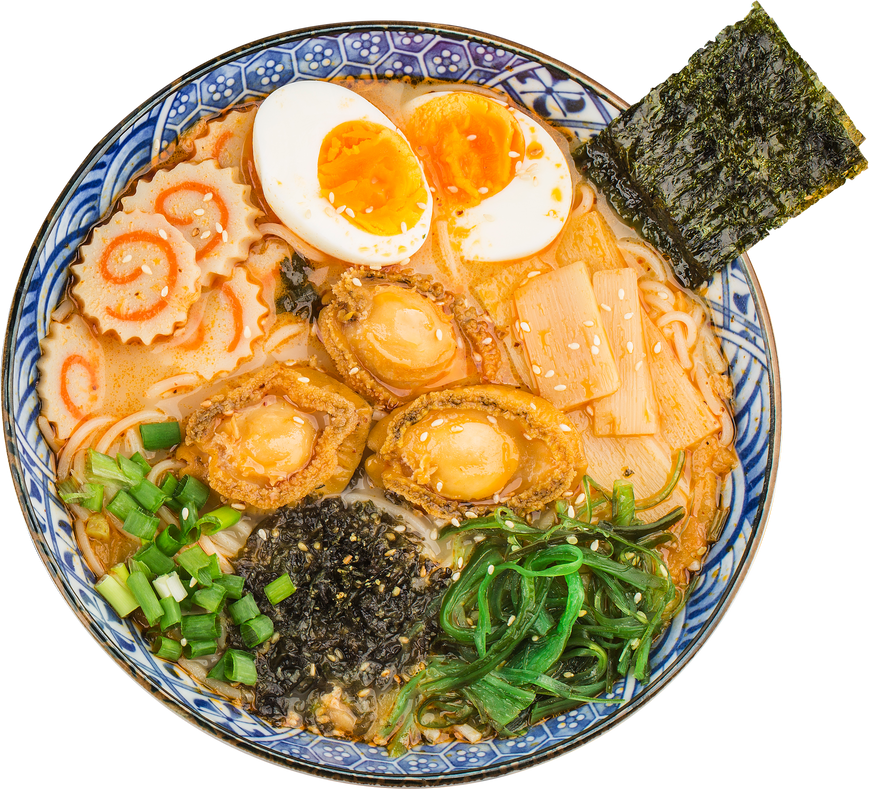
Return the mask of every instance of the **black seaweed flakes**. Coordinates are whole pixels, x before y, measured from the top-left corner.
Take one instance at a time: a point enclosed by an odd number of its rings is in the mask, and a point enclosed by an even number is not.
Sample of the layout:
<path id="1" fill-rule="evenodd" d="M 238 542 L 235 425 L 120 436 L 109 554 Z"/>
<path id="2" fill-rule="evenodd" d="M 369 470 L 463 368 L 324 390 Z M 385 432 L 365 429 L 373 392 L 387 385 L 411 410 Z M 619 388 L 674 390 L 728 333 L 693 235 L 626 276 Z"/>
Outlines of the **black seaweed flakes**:
<path id="1" fill-rule="evenodd" d="M 315 725 L 315 700 L 338 684 L 353 699 L 367 687 L 380 692 L 395 683 L 395 675 L 409 674 L 425 659 L 437 631 L 436 622 L 441 597 L 450 573 L 424 557 L 398 521 L 369 502 L 349 504 L 333 498 L 293 508 L 284 508 L 259 524 L 236 563 L 236 571 L 246 578 L 246 588 L 253 592 L 261 611 L 272 618 L 280 640 L 258 650 L 255 710 L 265 719 L 281 724 L 291 712 L 300 715 L 308 725 Z M 262 588 L 283 573 L 288 572 L 298 591 L 274 607 L 268 602 Z M 232 628 L 228 638 L 235 647 L 243 648 L 236 628 Z"/>
<path id="2" fill-rule="evenodd" d="M 772 19 L 756 2 L 747 18 L 721 32 L 715 40 L 693 55 L 685 68 L 662 83 L 573 153 L 580 170 L 604 192 L 617 214 L 669 258 L 682 285 L 695 288 L 769 233 L 868 166 L 857 146 L 864 140 L 842 107 L 788 42 Z"/>

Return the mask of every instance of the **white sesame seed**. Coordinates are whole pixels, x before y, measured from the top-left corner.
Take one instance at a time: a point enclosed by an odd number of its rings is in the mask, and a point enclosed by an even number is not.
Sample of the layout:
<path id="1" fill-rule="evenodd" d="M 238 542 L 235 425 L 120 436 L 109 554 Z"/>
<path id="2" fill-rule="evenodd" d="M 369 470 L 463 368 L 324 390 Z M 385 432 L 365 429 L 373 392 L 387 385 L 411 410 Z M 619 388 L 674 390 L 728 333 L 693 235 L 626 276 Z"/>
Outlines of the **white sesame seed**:
<path id="1" fill-rule="evenodd" d="M 213 197 L 213 192 L 209 192 L 203 196 L 202 201 L 206 202 L 210 201 Z"/>
<path id="2" fill-rule="evenodd" d="M 224 230 L 223 225 L 222 227 L 221 223 L 217 222 L 216 224 L 215 222 L 215 229 L 217 233 L 222 233 Z"/>
<path id="3" fill-rule="evenodd" d="M 494 572 L 494 565 L 490 564 L 488 567 L 487 572 L 487 574 L 492 575 Z"/>
<path id="4" fill-rule="evenodd" d="M 346 205 L 342 205 L 336 209 L 336 213 L 341 214 L 346 210 Z"/>
<path id="5" fill-rule="evenodd" d="M 509 151 L 507 155 L 511 158 L 519 158 L 521 154 L 519 152 L 513 151 Z"/>
<path id="6" fill-rule="evenodd" d="M 661 298 L 663 300 L 669 300 L 669 293 L 663 291 L 659 291 L 658 294 Z"/>
<path id="7" fill-rule="evenodd" d="M 301 376 L 297 380 L 301 383 L 307 383 L 311 380 L 307 377 Z"/>
<path id="8" fill-rule="evenodd" d="M 441 492 L 443 487 L 443 483 L 440 481 L 438 481 L 436 485 L 436 488 L 437 492 Z"/>
<path id="9" fill-rule="evenodd" d="M 262 528 L 258 530 L 258 535 L 262 540 L 266 540 L 268 536 L 266 530 Z"/>
<path id="10" fill-rule="evenodd" d="M 434 540 L 438 539 L 439 534 L 437 530 L 433 529 L 430 533 L 430 538 Z"/>
<path id="11" fill-rule="evenodd" d="M 599 547 L 599 542 L 600 541 L 596 540 L 591 543 L 590 548 L 593 551 L 597 551 Z"/>
<path id="12" fill-rule="evenodd" d="M 499 504 L 501 500 L 501 498 L 499 493 L 495 493 L 493 496 L 493 501 L 495 504 Z"/>
<path id="13" fill-rule="evenodd" d="M 583 325 L 587 327 L 594 327 L 595 323 L 593 320 L 587 320 L 583 322 Z"/>
<path id="14" fill-rule="evenodd" d="M 586 411 L 589 415 L 590 416 L 594 416 L 594 409 L 592 405 L 587 405 L 586 407 Z"/>
<path id="15" fill-rule="evenodd" d="M 507 627 L 512 626 L 516 619 L 516 615 L 511 615 L 507 622 Z"/>
<path id="16" fill-rule="evenodd" d="M 559 392 L 567 390 L 567 386 L 563 384 L 559 384 L 554 387 L 554 390 Z"/>
<path id="17" fill-rule="evenodd" d="M 433 428 L 435 428 L 440 426 L 445 423 L 444 422 L 445 420 L 441 418 L 440 418 L 431 423 Z"/>
<path id="18" fill-rule="evenodd" d="M 228 242 L 228 233 L 225 229 L 221 234 L 221 238 L 223 242 Z"/>
<path id="19" fill-rule="evenodd" d="M 180 641 L 180 642 L 182 646 L 186 646 L 188 642 L 187 643 L 187 639 L 182 637 L 182 638 Z"/>
<path id="20" fill-rule="evenodd" d="M 465 518 L 468 519 L 473 519 L 478 517 L 476 513 L 470 510 L 465 513 Z"/>
<path id="21" fill-rule="evenodd" d="M 633 316 L 633 312 L 629 312 L 624 314 L 624 320 L 631 320 Z"/>
<path id="22" fill-rule="evenodd" d="M 576 501 L 576 505 L 580 505 L 585 501 L 586 495 L 583 491 L 582 493 L 581 493 L 577 496 Z"/>
<path id="23" fill-rule="evenodd" d="M 656 354 L 660 353 L 662 349 L 662 344 L 659 340 L 659 342 L 657 342 L 653 348 L 653 352 Z"/>
<path id="24" fill-rule="evenodd" d="M 162 290 L 161 291 L 161 296 L 164 298 L 168 296 L 169 290 L 168 286 L 164 286 Z"/>
<path id="25" fill-rule="evenodd" d="M 624 300 L 625 293 L 624 289 L 620 288 L 618 292 L 618 296 L 619 300 Z"/>
<path id="26" fill-rule="evenodd" d="M 569 505 L 567 510 L 567 514 L 569 518 L 574 518 L 576 513 L 574 508 L 573 505 Z"/>
<path id="27" fill-rule="evenodd" d="M 530 326 L 527 322 L 523 321 L 520 324 L 520 328 L 525 332 L 527 333 L 531 331 L 531 327 Z"/>
<path id="28" fill-rule="evenodd" d="M 163 228 L 158 228 L 158 233 L 163 240 L 168 240 L 168 236 Z"/>
<path id="29" fill-rule="evenodd" d="M 612 309 L 609 305 L 601 303 L 600 306 L 603 310 L 610 312 L 612 311 Z"/>
<path id="30" fill-rule="evenodd" d="M 467 135 L 466 139 L 469 141 L 472 141 L 476 139 L 478 137 L 474 134 L 470 134 L 472 135 Z"/>
<path id="31" fill-rule="evenodd" d="M 332 192 L 330 192 L 328 196 L 328 201 L 329 199 L 330 204 L 334 204 L 334 193 Z"/>
<path id="32" fill-rule="evenodd" d="M 447 190 L 452 193 L 456 193 L 458 192 L 458 188 L 456 186 L 450 185 L 451 186 L 447 186 Z"/>
<path id="33" fill-rule="evenodd" d="M 576 545 L 578 542 L 578 538 L 572 535 L 568 537 L 567 536 L 566 541 L 567 543 L 572 545 Z"/>
<path id="34" fill-rule="evenodd" d="M 424 211 L 427 207 L 427 204 L 423 202 L 417 202 L 417 204 L 416 204 L 419 209 Z"/>
<path id="35" fill-rule="evenodd" d="M 462 569 L 464 565 L 464 557 L 459 557 L 458 561 L 457 562 L 457 568 Z"/>
<path id="36" fill-rule="evenodd" d="M 629 354 L 633 354 L 634 347 L 633 342 L 629 341 L 628 341 L 626 345 L 627 350 Z"/>
<path id="37" fill-rule="evenodd" d="M 299 424 L 305 424 L 305 419 L 299 416 L 293 416 L 293 421 Z"/>
<path id="38" fill-rule="evenodd" d="M 373 206 L 369 206 L 369 207 L 365 209 L 364 213 L 369 214 L 373 212 L 374 208 Z"/>
<path id="39" fill-rule="evenodd" d="M 497 425 L 497 420 L 494 416 L 490 415 L 487 415 L 487 419 L 491 424 L 496 425 Z"/>
<path id="40" fill-rule="evenodd" d="M 127 263 L 131 261 L 132 261 L 133 257 L 131 254 L 128 254 L 123 257 L 121 262 L 123 263 Z"/>
<path id="41" fill-rule="evenodd" d="M 427 440 L 429 435 L 428 432 L 423 432 L 420 436 L 420 440 L 424 442 Z"/>
<path id="42" fill-rule="evenodd" d="M 353 367 L 349 372 L 350 375 L 354 375 L 358 373 L 359 372 L 359 368 L 357 367 Z"/>
<path id="43" fill-rule="evenodd" d="M 459 527 L 460 523 L 456 517 L 453 517 L 450 522 L 454 526 Z"/>
<path id="44" fill-rule="evenodd" d="M 403 220 L 400 225 L 401 230 L 402 234 L 407 232 L 407 223 Z"/>
<path id="45" fill-rule="evenodd" d="M 509 529 L 513 529 L 515 528 L 515 524 L 511 521 L 509 520 L 505 520 L 505 526 Z"/>
<path id="46" fill-rule="evenodd" d="M 151 269 L 147 264 L 142 264 L 141 269 L 145 274 L 150 275 L 153 273 Z"/>
<path id="47" fill-rule="evenodd" d="M 461 576 L 461 572 L 456 572 L 452 575 L 452 579 L 454 582 L 459 580 Z"/>
<path id="48" fill-rule="evenodd" d="M 639 603 L 642 599 L 642 595 L 639 591 L 634 595 L 634 599 L 633 597 L 635 603 Z"/>
<path id="49" fill-rule="evenodd" d="M 595 334 L 593 337 L 593 342 L 595 346 L 600 346 L 601 344 L 601 340 L 599 336 L 600 335 Z"/>
<path id="50" fill-rule="evenodd" d="M 480 187 L 478 190 L 479 193 L 484 195 L 488 193 L 489 189 L 486 187 Z"/>
<path id="51" fill-rule="evenodd" d="M 486 346 L 487 345 L 491 344 L 493 341 L 492 337 L 485 337 L 482 342 L 482 345 Z"/>
<path id="52" fill-rule="evenodd" d="M 540 375 L 542 373 L 542 369 L 537 365 L 532 365 L 532 369 L 533 371 L 536 375 Z"/>
<path id="53" fill-rule="evenodd" d="M 595 355 L 599 354 L 599 348 L 596 346 L 592 346 L 591 348 L 591 352 L 594 356 Z"/>
<path id="54" fill-rule="evenodd" d="M 187 507 L 182 508 L 182 518 L 185 519 L 189 517 L 189 511 Z"/>
<path id="55" fill-rule="evenodd" d="M 580 348 L 580 344 L 575 342 L 568 344 L 568 348 L 571 350 L 577 350 Z"/>
<path id="56" fill-rule="evenodd" d="M 537 408 L 536 404 L 532 403 L 530 403 L 530 405 L 531 409 L 536 411 L 537 409 Z"/>
<path id="57" fill-rule="evenodd" d="M 643 361 L 641 360 L 636 363 L 635 368 L 636 371 L 639 371 L 643 364 Z"/>
<path id="58" fill-rule="evenodd" d="M 236 502 L 231 504 L 232 508 L 240 511 L 244 511 L 245 507 L 245 505 L 239 502 Z"/>
<path id="59" fill-rule="evenodd" d="M 443 333 L 441 329 L 440 328 L 436 330 L 436 337 L 439 342 L 443 339 Z"/>
<path id="60" fill-rule="evenodd" d="M 249 326 L 245 325 L 243 330 L 243 334 L 245 338 L 249 339 L 252 335 L 252 332 Z"/>
<path id="61" fill-rule="evenodd" d="M 355 218 L 355 213 L 351 208 L 347 207 L 346 210 L 346 214 L 351 218 Z"/>
<path id="62" fill-rule="evenodd" d="M 558 427 L 564 432 L 570 432 L 573 430 L 572 429 L 569 425 L 562 423 Z"/>
<path id="63" fill-rule="evenodd" d="M 460 425 L 452 425 L 449 430 L 453 433 L 459 433 L 463 431 L 463 427 Z"/>
<path id="64" fill-rule="evenodd" d="M 564 672 L 564 674 L 562 676 L 565 678 L 572 678 L 575 676 L 573 672 Z"/>
<path id="65" fill-rule="evenodd" d="M 197 216 L 201 216 L 205 214 L 205 209 L 200 208 L 193 210 L 193 214 Z"/>
<path id="66" fill-rule="evenodd" d="M 541 274 L 542 273 L 538 270 L 533 270 L 526 275 L 526 279 L 530 279 L 535 277 Z"/>
<path id="67" fill-rule="evenodd" d="M 357 287 L 361 287 L 362 284 L 360 279 L 356 277 L 355 277 L 351 280 L 353 285 Z"/>
<path id="68" fill-rule="evenodd" d="M 536 642 L 539 640 L 539 636 L 535 635 L 531 637 L 532 642 Z"/>
<path id="69" fill-rule="evenodd" d="M 555 375 L 555 371 L 551 369 L 544 374 L 544 378 L 550 378 L 554 376 Z"/>
<path id="70" fill-rule="evenodd" d="M 201 234 L 200 238 L 204 240 L 205 239 L 209 238 L 211 235 L 211 231 L 207 230 L 206 230 Z"/>

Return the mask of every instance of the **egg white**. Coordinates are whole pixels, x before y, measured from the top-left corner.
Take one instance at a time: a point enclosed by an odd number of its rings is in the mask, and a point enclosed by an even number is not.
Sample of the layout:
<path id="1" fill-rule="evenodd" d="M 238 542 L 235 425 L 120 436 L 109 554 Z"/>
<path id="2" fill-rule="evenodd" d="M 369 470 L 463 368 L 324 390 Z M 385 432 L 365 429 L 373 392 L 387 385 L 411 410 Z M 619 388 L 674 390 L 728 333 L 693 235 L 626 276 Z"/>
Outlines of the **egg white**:
<path id="1" fill-rule="evenodd" d="M 329 255 L 354 264 L 376 267 L 398 263 L 406 259 L 421 247 L 430 229 L 433 203 L 422 167 L 417 160 L 426 195 L 426 207 L 417 223 L 404 232 L 389 236 L 372 234 L 357 227 L 322 195 L 318 175 L 318 159 L 322 143 L 327 134 L 338 125 L 353 120 L 371 121 L 402 134 L 389 118 L 364 98 L 339 85 L 317 81 L 301 81 L 288 84 L 268 96 L 258 109 L 253 128 L 253 150 L 255 163 L 266 201 L 283 223 L 306 242 Z"/>
<path id="2" fill-rule="evenodd" d="M 503 102 L 497 102 L 506 106 L 516 119 L 523 135 L 526 150 L 533 142 L 538 142 L 544 151 L 538 159 L 524 158 L 511 182 L 499 192 L 482 200 L 479 205 L 454 211 L 449 219 L 449 226 L 462 257 L 469 261 L 498 262 L 517 259 L 533 255 L 550 244 L 560 232 L 569 215 L 572 201 L 572 179 L 566 157 L 549 132 L 531 117 Z M 415 109 L 436 97 L 441 92 L 431 92 L 407 102 L 402 109 L 402 116 L 408 119 Z M 553 195 L 557 190 L 560 195 L 558 199 Z"/>

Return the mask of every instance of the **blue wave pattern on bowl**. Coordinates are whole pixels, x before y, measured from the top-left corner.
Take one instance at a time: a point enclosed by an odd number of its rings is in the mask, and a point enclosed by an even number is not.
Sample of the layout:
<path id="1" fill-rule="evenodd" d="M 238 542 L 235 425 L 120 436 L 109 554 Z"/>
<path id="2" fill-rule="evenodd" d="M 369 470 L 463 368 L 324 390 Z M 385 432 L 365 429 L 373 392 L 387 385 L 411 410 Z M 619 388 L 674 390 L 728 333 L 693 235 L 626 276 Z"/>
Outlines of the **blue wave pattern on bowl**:
<path id="1" fill-rule="evenodd" d="M 82 173 L 74 193 L 60 209 L 22 295 L 20 317 L 13 329 L 8 387 L 14 414 L 16 468 L 29 500 L 35 541 L 65 595 L 100 641 L 138 677 L 208 729 L 283 763 L 351 779 L 419 781 L 424 776 L 458 780 L 533 760 L 570 742 L 590 737 L 637 705 L 589 704 L 537 726 L 522 737 L 470 744 L 462 743 L 422 747 L 394 761 L 380 748 L 272 727 L 222 699 L 202 690 L 176 666 L 154 658 L 140 635 L 110 609 L 92 587 L 94 579 L 79 557 L 67 515 L 55 492 L 49 450 L 36 425 L 40 405 L 35 391 L 38 339 L 45 335 L 51 311 L 66 285 L 66 270 L 84 236 L 150 160 L 200 117 L 259 98 L 292 80 L 409 75 L 484 85 L 504 92 L 514 101 L 576 134 L 589 135 L 606 124 L 619 110 L 595 88 L 510 50 L 457 35 L 356 27 L 348 32 L 294 40 L 225 62 L 180 88 L 138 118 Z M 741 462 L 724 493 L 731 513 L 720 540 L 711 549 L 692 597 L 654 649 L 652 684 L 644 687 L 631 680 L 620 682 L 612 696 L 640 701 L 687 652 L 722 604 L 755 536 L 752 528 L 766 494 L 764 484 L 769 458 L 771 423 L 771 385 L 768 355 L 754 294 L 741 259 L 715 278 L 707 296 L 734 380 L 738 454 Z"/>

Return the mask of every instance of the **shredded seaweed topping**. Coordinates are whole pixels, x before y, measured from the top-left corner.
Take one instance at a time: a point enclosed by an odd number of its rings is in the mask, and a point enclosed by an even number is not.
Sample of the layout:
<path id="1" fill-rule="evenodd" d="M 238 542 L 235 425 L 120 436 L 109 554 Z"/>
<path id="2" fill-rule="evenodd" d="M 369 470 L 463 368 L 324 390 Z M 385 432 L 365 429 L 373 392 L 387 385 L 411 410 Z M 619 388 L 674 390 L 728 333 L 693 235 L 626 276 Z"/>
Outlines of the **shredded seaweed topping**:
<path id="1" fill-rule="evenodd" d="M 380 694 L 399 683 L 427 655 L 435 632 L 439 599 L 449 574 L 423 556 L 401 522 L 369 502 L 346 504 L 335 498 L 279 511 L 253 533 L 235 566 L 253 594 L 260 611 L 272 619 L 277 638 L 260 648 L 257 657 L 256 710 L 263 718 L 283 725 L 288 716 L 297 715 L 309 725 L 330 728 L 318 714 L 320 699 L 336 685 L 351 698 L 366 698 L 368 693 Z M 272 606 L 264 587 L 286 573 L 298 591 Z M 242 644 L 234 628 L 229 637 L 232 645 Z"/>
<path id="2" fill-rule="evenodd" d="M 309 321 L 313 321 L 320 308 L 320 297 L 309 279 L 312 270 L 305 258 L 293 251 L 292 258 L 286 257 L 280 263 L 281 282 L 282 286 L 276 300 L 277 313 L 289 313 L 303 318 Z"/>
<path id="3" fill-rule="evenodd" d="M 573 151 L 579 169 L 602 190 L 617 213 L 670 259 L 677 277 L 686 287 L 696 287 L 780 225 L 868 167 L 857 146 L 864 141 L 842 107 L 788 42 L 776 24 L 756 2 L 746 19 L 722 31 L 715 40 L 694 54 L 685 68 L 662 83 L 608 125 L 601 133 Z"/>

